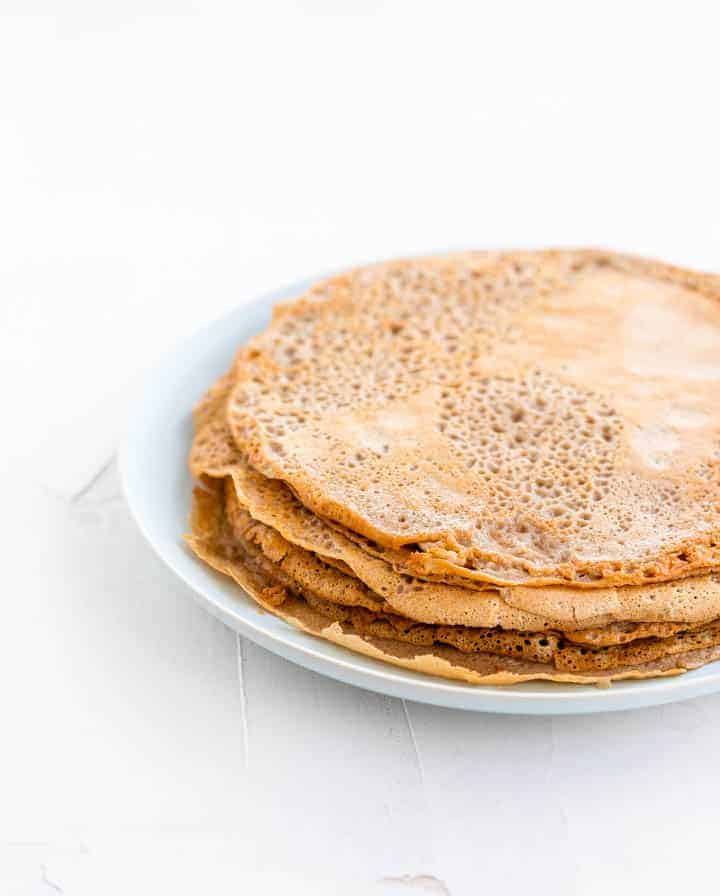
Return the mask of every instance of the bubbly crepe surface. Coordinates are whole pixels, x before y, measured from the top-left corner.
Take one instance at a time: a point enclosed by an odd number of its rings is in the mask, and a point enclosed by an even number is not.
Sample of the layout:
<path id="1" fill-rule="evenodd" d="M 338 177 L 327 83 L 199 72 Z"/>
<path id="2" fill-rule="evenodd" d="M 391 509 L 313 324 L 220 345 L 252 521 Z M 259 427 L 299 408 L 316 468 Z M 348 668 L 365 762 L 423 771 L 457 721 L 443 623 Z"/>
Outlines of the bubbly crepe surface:
<path id="1" fill-rule="evenodd" d="M 505 684 L 537 678 L 584 683 L 674 674 L 714 660 L 720 652 L 720 313 L 720 279 L 605 252 L 476 253 L 382 264 L 320 283 L 298 301 L 276 308 L 270 328 L 239 350 L 232 367 L 194 409 L 196 433 L 190 453 L 190 471 L 201 482 L 194 498 L 189 545 L 201 559 L 233 578 L 264 608 L 306 631 L 397 665 L 467 681 Z"/>
<path id="2" fill-rule="evenodd" d="M 271 326 L 238 354 L 227 416 L 234 440 L 262 475 L 286 482 L 309 510 L 381 546 L 414 555 L 420 574 L 451 573 L 498 582 L 628 584 L 671 579 L 718 565 L 720 550 L 720 277 L 693 274 L 650 262 L 600 252 L 541 252 L 533 253 L 474 254 L 389 263 L 358 270 L 317 285 L 303 298 L 277 309 Z"/>

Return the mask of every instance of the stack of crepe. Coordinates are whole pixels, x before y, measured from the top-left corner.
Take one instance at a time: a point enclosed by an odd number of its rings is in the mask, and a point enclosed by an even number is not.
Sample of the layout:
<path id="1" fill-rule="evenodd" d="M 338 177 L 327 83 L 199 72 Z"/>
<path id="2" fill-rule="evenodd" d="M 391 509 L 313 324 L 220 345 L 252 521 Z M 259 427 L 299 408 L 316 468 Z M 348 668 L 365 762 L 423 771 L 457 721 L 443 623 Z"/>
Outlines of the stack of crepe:
<path id="1" fill-rule="evenodd" d="M 397 666 L 474 683 L 507 684 L 534 679 L 587 683 L 677 674 L 720 657 L 720 278 L 606 251 L 482 252 L 389 262 L 352 271 L 317 284 L 298 300 L 275 307 L 270 327 L 239 349 L 231 368 L 197 405 L 190 468 L 196 480 L 188 544 L 202 560 L 231 577 L 263 608 L 305 631 Z"/>

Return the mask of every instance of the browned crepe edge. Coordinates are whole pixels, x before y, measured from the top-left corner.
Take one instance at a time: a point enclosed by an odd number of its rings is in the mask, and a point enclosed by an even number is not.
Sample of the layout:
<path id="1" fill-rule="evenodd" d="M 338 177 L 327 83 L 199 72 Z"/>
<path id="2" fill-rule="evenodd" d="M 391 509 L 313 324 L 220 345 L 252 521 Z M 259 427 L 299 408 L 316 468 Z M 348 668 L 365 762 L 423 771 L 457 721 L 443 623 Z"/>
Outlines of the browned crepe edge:
<path id="1" fill-rule="evenodd" d="M 614 681 L 672 676 L 705 664 L 720 657 L 720 646 L 692 651 L 633 667 L 623 667 L 606 673 L 584 674 L 560 673 L 547 664 L 525 662 L 486 654 L 467 655 L 452 647 L 420 648 L 410 645 L 358 635 L 348 631 L 339 623 L 328 624 L 327 618 L 290 594 L 279 607 L 263 596 L 263 589 L 272 589 L 273 583 L 255 576 L 240 562 L 229 559 L 222 551 L 223 529 L 223 509 L 218 488 L 212 483 L 208 489 L 195 489 L 191 514 L 192 535 L 185 536 L 189 546 L 207 564 L 236 581 L 261 607 L 301 630 L 362 654 L 414 671 L 473 684 L 508 685 L 535 680 L 607 686 Z"/>
<path id="2" fill-rule="evenodd" d="M 594 628 L 581 628 L 577 625 L 557 625 L 548 620 L 519 613 L 513 624 L 498 620 L 478 622 L 474 625 L 440 623 L 435 620 L 425 624 L 412 612 L 399 610 L 388 593 L 385 598 L 365 585 L 350 568 L 338 563 L 338 568 L 329 569 L 326 558 L 286 540 L 277 530 L 256 520 L 239 501 L 230 477 L 226 477 L 223 502 L 224 522 L 229 538 L 235 538 L 243 556 L 264 556 L 265 569 L 261 571 L 299 594 L 313 607 L 338 622 L 346 622 L 361 635 L 421 643 L 405 636 L 386 635 L 359 627 L 354 616 L 345 620 L 334 613 L 336 607 L 354 608 L 363 607 L 377 614 L 406 622 L 437 627 L 435 641 L 457 647 L 464 652 L 476 652 L 443 637 L 443 629 L 476 630 L 479 635 L 489 635 L 500 629 L 517 637 L 534 639 L 559 637 L 570 645 L 578 641 L 576 660 L 582 663 L 586 647 L 593 653 L 600 648 L 624 646 L 626 650 L 634 641 L 651 639 L 655 641 L 684 635 L 719 623 L 717 615 L 709 622 L 637 623 L 630 620 Z M 570 668 L 555 661 L 556 668 L 563 671 L 584 672 L 613 666 L 585 666 Z M 481 651 L 539 662 L 547 662 L 548 658 L 509 654 L 502 650 L 488 650 Z M 689 642 L 684 649 L 673 651 L 678 653 L 713 645 Z M 652 660 L 648 655 L 618 664 L 633 665 Z M 481 600 L 492 607 L 499 602 L 497 598 L 484 596 Z M 332 607 L 330 611 L 316 603 L 315 598 Z M 612 631 L 624 627 L 625 631 Z M 568 658 L 565 650 L 561 656 Z M 329 580 L 331 587 L 326 589 Z"/>

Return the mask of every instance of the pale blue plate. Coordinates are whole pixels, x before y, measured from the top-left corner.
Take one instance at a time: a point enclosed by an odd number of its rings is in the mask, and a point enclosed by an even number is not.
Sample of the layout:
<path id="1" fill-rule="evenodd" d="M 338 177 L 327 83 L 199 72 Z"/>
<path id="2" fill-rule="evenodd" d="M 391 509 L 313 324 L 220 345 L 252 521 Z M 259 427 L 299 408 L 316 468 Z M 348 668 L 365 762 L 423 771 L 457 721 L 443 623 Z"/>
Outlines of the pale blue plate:
<path id="1" fill-rule="evenodd" d="M 409 700 L 474 711 L 538 714 L 568 714 L 629 709 L 668 703 L 720 690 L 720 662 L 677 677 L 615 684 L 609 689 L 538 682 L 509 687 L 473 686 L 406 671 L 351 652 L 297 630 L 268 613 L 260 613 L 252 600 L 235 583 L 211 570 L 187 550 L 180 536 L 185 533 L 192 485 L 186 462 L 192 435 L 191 410 L 194 403 L 226 369 L 237 347 L 268 324 L 273 303 L 301 294 L 310 282 L 277 290 L 207 326 L 169 355 L 147 381 L 136 407 L 120 455 L 121 473 L 128 504 L 143 534 L 172 571 L 190 587 L 201 604 L 231 628 L 277 654 L 304 667 L 346 683 Z"/>

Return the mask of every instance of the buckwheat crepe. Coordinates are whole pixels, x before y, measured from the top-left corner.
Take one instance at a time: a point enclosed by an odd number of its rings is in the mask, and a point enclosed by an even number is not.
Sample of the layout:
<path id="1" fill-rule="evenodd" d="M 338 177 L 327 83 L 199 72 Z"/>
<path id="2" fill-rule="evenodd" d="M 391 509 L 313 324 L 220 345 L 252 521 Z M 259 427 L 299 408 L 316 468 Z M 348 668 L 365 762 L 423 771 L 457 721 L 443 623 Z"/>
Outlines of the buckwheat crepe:
<path id="1" fill-rule="evenodd" d="M 446 572 L 500 582 L 634 584 L 680 577 L 720 563 L 720 403 L 715 399 L 720 375 L 720 279 L 633 258 L 598 252 L 535 252 L 452 256 L 391 263 L 360 269 L 317 285 L 298 301 L 278 308 L 270 326 L 238 354 L 227 417 L 235 440 L 261 474 L 285 481 L 310 510 L 384 547 L 403 549 L 419 572 Z"/>
<path id="2" fill-rule="evenodd" d="M 234 578 L 261 606 L 308 631 L 395 664 L 469 681 L 508 683 L 535 678 L 608 684 L 611 680 L 673 674 L 715 659 L 720 643 L 720 585 L 717 538 L 720 521 L 720 404 L 712 387 L 720 375 L 720 278 L 680 271 L 657 263 L 597 252 L 485 253 L 389 263 L 336 278 L 277 311 L 269 329 L 239 351 L 232 368 L 197 406 L 190 468 L 201 484 L 195 495 L 189 544 L 204 561 Z"/>
<path id="3" fill-rule="evenodd" d="M 575 641 L 551 628 L 551 620 L 537 620 L 549 630 L 537 633 L 449 626 L 427 626 L 397 617 L 370 596 L 355 593 L 352 585 L 327 576 L 302 575 L 297 556 L 287 563 L 286 543 L 263 548 L 256 543 L 263 533 L 254 532 L 252 523 L 230 524 L 223 499 L 223 482 L 210 480 L 195 490 L 189 544 L 196 554 L 215 569 L 232 577 L 264 609 L 303 630 L 372 657 L 403 667 L 472 683 L 502 685 L 537 679 L 605 686 L 616 680 L 675 675 L 720 657 L 720 622 L 679 626 L 672 637 L 644 637 L 658 631 L 657 625 L 579 630 Z M 341 593 L 344 603 L 328 601 L 328 590 L 336 600 Z"/>

